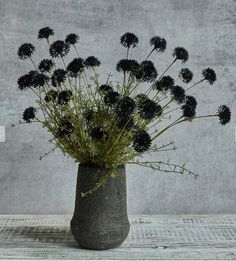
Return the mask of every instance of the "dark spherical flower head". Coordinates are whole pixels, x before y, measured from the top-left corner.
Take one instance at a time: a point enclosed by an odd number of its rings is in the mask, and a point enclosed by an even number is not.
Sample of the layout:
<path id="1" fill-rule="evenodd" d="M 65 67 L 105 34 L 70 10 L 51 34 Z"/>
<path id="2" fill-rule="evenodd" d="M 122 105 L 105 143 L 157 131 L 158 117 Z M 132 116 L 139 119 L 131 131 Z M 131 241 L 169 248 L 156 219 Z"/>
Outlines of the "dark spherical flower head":
<path id="1" fill-rule="evenodd" d="M 70 121 L 69 119 L 63 119 L 58 129 L 57 136 L 59 138 L 64 138 L 72 134 L 74 130 L 74 126 L 73 125 Z"/>
<path id="2" fill-rule="evenodd" d="M 123 59 L 119 61 L 116 66 L 117 71 L 122 72 L 128 72 L 129 70 L 129 63 L 128 61 L 130 60 L 126 59 Z"/>
<path id="3" fill-rule="evenodd" d="M 125 47 L 128 48 L 132 47 L 132 48 L 136 47 L 136 46 L 138 43 L 138 38 L 134 33 L 128 32 L 124 34 L 123 34 L 120 39 L 120 43 Z"/>
<path id="4" fill-rule="evenodd" d="M 26 109 L 25 110 L 23 114 L 23 120 L 24 120 L 29 123 L 31 122 L 31 120 L 35 118 L 36 110 L 34 107 L 29 107 Z"/>
<path id="5" fill-rule="evenodd" d="M 226 106 L 226 105 L 223 105 L 219 106 L 218 110 L 218 114 L 221 126 L 222 125 L 224 125 L 230 122 L 231 116 L 231 112 L 229 108 L 229 107 Z"/>
<path id="6" fill-rule="evenodd" d="M 25 75 L 21 76 L 18 80 L 18 86 L 20 90 L 24 90 L 30 87 L 40 87 L 44 85 L 49 81 L 49 77 L 44 74 L 40 73 L 39 74 L 36 70 L 32 70 L 34 71 L 31 71 Z"/>
<path id="7" fill-rule="evenodd" d="M 185 48 L 181 47 L 176 47 L 173 52 L 173 57 L 178 60 L 181 60 L 183 63 L 187 61 L 189 57 L 188 51 Z"/>
<path id="8" fill-rule="evenodd" d="M 196 108 L 191 106 L 192 105 L 186 104 L 184 104 L 181 108 L 183 112 L 183 116 L 188 118 L 192 118 L 193 117 L 196 115 Z"/>
<path id="9" fill-rule="evenodd" d="M 61 68 L 57 69 L 53 72 L 51 79 L 52 84 L 55 88 L 56 87 L 60 85 L 65 82 L 66 78 L 66 71 L 63 69 L 59 69 Z"/>
<path id="10" fill-rule="evenodd" d="M 129 62 L 129 72 L 133 73 L 131 74 L 133 75 L 138 71 L 139 67 L 139 63 L 135 60 L 129 60 L 128 64 Z"/>
<path id="11" fill-rule="evenodd" d="M 66 36 L 65 42 L 68 44 L 72 45 L 76 44 L 79 40 L 79 36 L 73 33 L 69 34 Z"/>
<path id="12" fill-rule="evenodd" d="M 85 110 L 83 114 L 83 115 L 87 122 L 90 122 L 93 118 L 95 113 L 94 110 L 90 109 L 86 110 Z"/>
<path id="13" fill-rule="evenodd" d="M 178 104 L 179 103 L 183 103 L 185 100 L 185 91 L 182 87 L 178 86 L 173 86 L 171 89 L 171 94 Z"/>
<path id="14" fill-rule="evenodd" d="M 184 83 L 188 83 L 192 80 L 193 76 L 193 73 L 187 68 L 182 68 L 179 73 L 179 77 L 181 78 Z"/>
<path id="15" fill-rule="evenodd" d="M 17 82 L 18 84 L 18 88 L 21 90 L 25 90 L 33 85 L 33 78 L 34 74 L 31 72 L 28 73 L 20 77 Z"/>
<path id="16" fill-rule="evenodd" d="M 104 103 L 108 105 L 108 106 L 112 106 L 116 104 L 118 100 L 120 95 L 119 94 L 119 93 L 115 91 L 112 91 L 108 93 L 104 96 Z"/>
<path id="17" fill-rule="evenodd" d="M 58 92 L 54 90 L 51 90 L 47 92 L 44 99 L 46 102 L 55 101 L 57 99 L 58 93 Z"/>
<path id="18" fill-rule="evenodd" d="M 156 69 L 151 61 L 143 61 L 140 65 L 138 70 L 137 71 L 135 77 L 139 80 L 150 82 L 155 80 L 158 74 Z"/>
<path id="19" fill-rule="evenodd" d="M 117 101 L 115 109 L 116 114 L 121 117 L 128 116 L 129 116 L 134 112 L 135 106 L 135 101 L 131 98 L 127 96 L 126 96 L 124 97 L 123 97 Z"/>
<path id="20" fill-rule="evenodd" d="M 36 75 L 37 73 L 38 75 L 38 71 L 36 70 L 32 70 L 27 73 L 32 76 L 32 77 Z"/>
<path id="21" fill-rule="evenodd" d="M 35 50 L 35 47 L 30 43 L 25 43 L 23 44 L 19 47 L 19 48 L 17 53 L 20 59 L 24 59 L 23 60 L 28 58 L 31 57 L 31 56 Z"/>
<path id="22" fill-rule="evenodd" d="M 165 39 L 166 38 L 162 38 L 158 36 L 155 36 L 151 38 L 150 41 L 150 45 L 153 46 L 154 49 L 161 52 L 164 52 L 165 48 L 166 50 L 167 43 Z"/>
<path id="23" fill-rule="evenodd" d="M 90 132 L 90 136 L 93 140 L 94 139 L 102 141 L 106 141 L 108 137 L 108 133 L 107 132 L 103 130 L 101 126 L 96 126 L 98 127 L 94 127 Z"/>
<path id="24" fill-rule="evenodd" d="M 196 109 L 197 103 L 197 102 L 195 98 L 196 97 L 190 96 L 186 96 L 185 100 L 185 104 L 191 106 Z"/>
<path id="25" fill-rule="evenodd" d="M 32 80 L 33 85 L 35 88 L 44 86 L 49 80 L 49 77 L 46 75 L 42 73 L 35 73 Z"/>
<path id="26" fill-rule="evenodd" d="M 50 55 L 54 58 L 61 57 L 62 57 L 68 54 L 68 53 L 70 49 L 70 48 L 69 44 L 64 42 L 65 41 L 60 40 L 56 40 L 58 41 L 53 42 L 50 47 L 49 50 Z"/>
<path id="27" fill-rule="evenodd" d="M 69 63 L 67 67 L 67 71 L 68 71 L 71 77 L 77 77 L 79 73 L 81 73 L 84 69 L 84 60 L 81 58 L 76 58 L 74 59 Z"/>
<path id="28" fill-rule="evenodd" d="M 135 60 L 123 59 L 118 62 L 116 67 L 117 71 L 128 72 L 132 72 L 130 73 L 135 74 L 139 68 L 139 65 L 137 61 Z"/>
<path id="29" fill-rule="evenodd" d="M 50 35 L 51 36 L 55 35 L 54 34 L 54 31 L 49 27 L 43 27 L 45 28 L 41 28 L 38 33 L 38 39 L 44 39 L 42 38 L 48 39 Z"/>
<path id="30" fill-rule="evenodd" d="M 50 59 L 44 59 L 39 63 L 38 68 L 42 73 L 46 72 L 50 72 L 54 65 L 53 61 Z"/>
<path id="31" fill-rule="evenodd" d="M 87 68 L 92 67 L 97 67 L 101 64 L 99 60 L 95 57 L 94 56 L 90 56 L 86 58 L 84 62 L 84 63 Z"/>
<path id="32" fill-rule="evenodd" d="M 104 84 L 100 86 L 99 89 L 103 94 L 107 94 L 113 91 L 113 89 L 110 85 L 106 84 Z"/>
<path id="33" fill-rule="evenodd" d="M 214 70 L 209 68 L 206 68 L 208 69 L 204 69 L 202 72 L 202 75 L 204 79 L 208 81 L 211 85 L 216 81 L 216 74 Z"/>
<path id="34" fill-rule="evenodd" d="M 155 82 L 154 88 L 159 91 L 166 91 L 172 87 L 173 87 L 174 83 L 174 79 L 172 77 L 168 76 L 163 76 L 160 80 Z"/>
<path id="35" fill-rule="evenodd" d="M 142 104 L 147 100 L 149 99 L 147 95 L 145 94 L 141 94 L 143 93 L 136 95 L 135 97 L 136 105 L 138 109 L 141 108 Z"/>
<path id="36" fill-rule="evenodd" d="M 64 90 L 60 92 L 58 96 L 58 104 L 61 105 L 66 105 L 69 101 L 72 96 L 72 92 L 69 90 Z"/>
<path id="37" fill-rule="evenodd" d="M 146 151 L 150 148 L 151 144 L 151 138 L 149 134 L 145 131 L 143 130 L 139 130 L 134 134 L 133 141 L 133 146 L 136 151 L 141 153 Z"/>
<path id="38" fill-rule="evenodd" d="M 146 99 L 141 105 L 139 108 L 139 113 L 142 118 L 146 120 L 150 120 L 157 116 L 160 116 L 162 113 L 162 107 L 154 101 L 149 99 Z"/>

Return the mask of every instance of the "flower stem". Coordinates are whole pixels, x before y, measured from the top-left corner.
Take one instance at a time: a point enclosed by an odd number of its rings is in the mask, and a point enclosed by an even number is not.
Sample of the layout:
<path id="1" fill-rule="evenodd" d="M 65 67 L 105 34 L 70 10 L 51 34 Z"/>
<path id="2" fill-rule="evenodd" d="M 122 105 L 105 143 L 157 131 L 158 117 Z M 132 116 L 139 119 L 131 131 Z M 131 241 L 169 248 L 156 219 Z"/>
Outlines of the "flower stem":
<path id="1" fill-rule="evenodd" d="M 155 48 L 154 47 L 145 59 L 145 61 L 150 57 L 153 52 L 154 52 Z"/>
<path id="2" fill-rule="evenodd" d="M 177 60 L 177 59 L 176 57 L 173 61 L 165 70 L 161 75 L 158 80 L 160 80 L 164 75 L 171 67 Z"/>
<path id="3" fill-rule="evenodd" d="M 201 79 L 201 80 L 197 82 L 188 88 L 187 88 L 185 92 L 189 91 L 191 89 L 205 80 L 206 79 Z"/>

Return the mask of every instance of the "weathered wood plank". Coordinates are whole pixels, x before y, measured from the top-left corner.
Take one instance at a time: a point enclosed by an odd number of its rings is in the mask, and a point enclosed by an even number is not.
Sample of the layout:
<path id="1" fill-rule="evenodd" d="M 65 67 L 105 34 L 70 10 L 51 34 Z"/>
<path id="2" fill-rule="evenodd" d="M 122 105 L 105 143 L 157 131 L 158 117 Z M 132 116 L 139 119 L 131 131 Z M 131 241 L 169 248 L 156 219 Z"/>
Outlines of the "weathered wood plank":
<path id="1" fill-rule="evenodd" d="M 91 259 L 122 259 L 126 260 L 161 259 L 236 259 L 236 215 L 202 216 L 147 216 L 143 215 L 135 216 L 130 216 L 131 230 L 127 239 L 120 248 L 106 251 L 91 251 L 80 249 L 71 234 L 69 227 L 69 223 L 71 216 L 67 215 L 0 215 L 0 259 Z"/>

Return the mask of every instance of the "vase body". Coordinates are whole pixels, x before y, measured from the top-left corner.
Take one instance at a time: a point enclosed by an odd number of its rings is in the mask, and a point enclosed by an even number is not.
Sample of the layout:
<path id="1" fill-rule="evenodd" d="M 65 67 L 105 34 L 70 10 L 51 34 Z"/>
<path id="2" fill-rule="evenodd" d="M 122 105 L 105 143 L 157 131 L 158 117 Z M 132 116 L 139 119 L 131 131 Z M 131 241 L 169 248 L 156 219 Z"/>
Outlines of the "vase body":
<path id="1" fill-rule="evenodd" d="M 71 222 L 71 230 L 74 237 L 82 248 L 101 250 L 114 248 L 120 245 L 126 238 L 129 232 L 130 226 L 127 214 L 126 178 L 125 167 L 121 167 L 116 171 L 120 174 L 114 178 L 109 178 L 105 186 L 99 188 L 91 194 L 85 197 L 80 196 L 82 192 L 86 192 L 95 187 L 96 182 L 98 182 L 101 177 L 107 174 L 107 170 L 103 168 L 99 168 L 79 165 L 77 179 L 76 195 L 74 213 Z"/>

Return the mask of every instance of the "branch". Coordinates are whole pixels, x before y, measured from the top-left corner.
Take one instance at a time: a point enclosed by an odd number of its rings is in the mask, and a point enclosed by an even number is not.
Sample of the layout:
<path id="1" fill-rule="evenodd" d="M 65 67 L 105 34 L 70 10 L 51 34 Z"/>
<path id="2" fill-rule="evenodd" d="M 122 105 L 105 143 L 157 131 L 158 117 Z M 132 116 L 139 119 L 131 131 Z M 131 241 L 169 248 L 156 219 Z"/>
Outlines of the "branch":
<path id="1" fill-rule="evenodd" d="M 129 162 L 126 164 L 136 164 L 141 166 L 150 168 L 155 171 L 159 171 L 169 173 L 177 173 L 182 175 L 186 174 L 188 175 L 192 175 L 196 178 L 200 175 L 198 174 L 197 174 L 185 168 L 185 164 L 181 165 L 177 165 L 172 163 L 169 163 L 169 159 L 167 162 L 159 161 L 140 161 L 138 160 L 133 162 Z M 168 166 L 168 170 L 167 168 Z M 162 166 L 164 167 L 161 167 Z"/>

